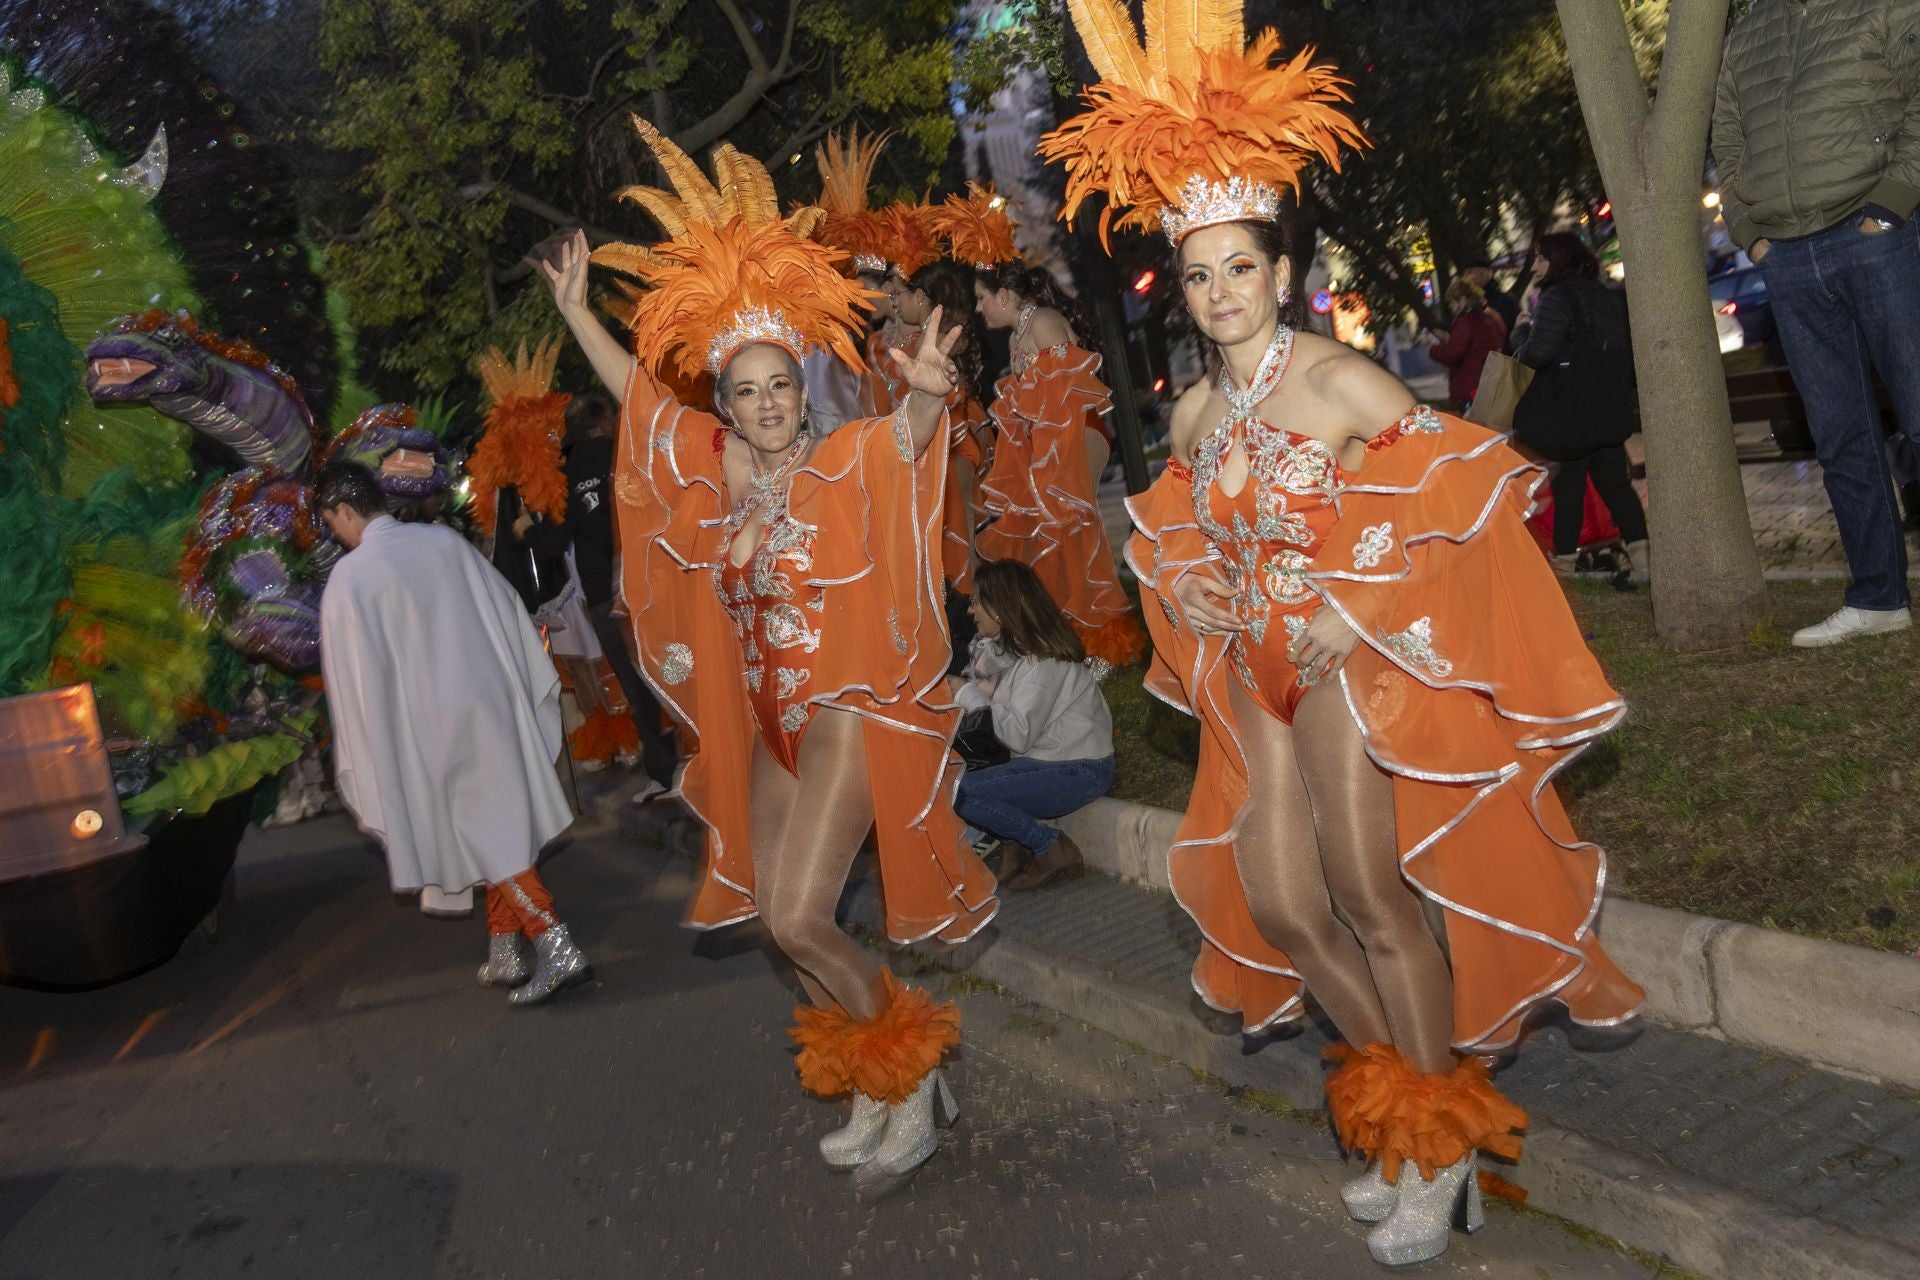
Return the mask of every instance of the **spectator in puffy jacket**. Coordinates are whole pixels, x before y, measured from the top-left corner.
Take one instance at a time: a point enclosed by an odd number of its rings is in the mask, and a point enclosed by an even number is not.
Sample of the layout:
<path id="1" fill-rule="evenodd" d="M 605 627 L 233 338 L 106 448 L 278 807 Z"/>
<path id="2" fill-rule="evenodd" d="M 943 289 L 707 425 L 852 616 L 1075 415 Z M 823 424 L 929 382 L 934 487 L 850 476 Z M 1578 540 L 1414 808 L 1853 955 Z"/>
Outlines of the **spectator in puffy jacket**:
<path id="1" fill-rule="evenodd" d="M 1721 208 L 1730 235 L 1761 268 L 1792 376 L 1803 401 L 1852 577 L 1841 609 L 1822 622 L 1795 632 L 1794 645 L 1811 648 L 1911 626 L 1906 553 L 1869 365 L 1880 372 L 1908 443 L 1920 445 L 1920 231 L 1920 0 L 1757 0 L 1728 37 L 1716 91 L 1712 151 L 1721 182 Z"/>
<path id="2" fill-rule="evenodd" d="M 990 707 L 993 732 L 1013 757 L 1007 763 L 964 774 L 955 797 L 955 811 L 970 824 L 1004 840 L 1004 851 L 998 872 L 1002 888 L 1028 891 L 1083 872 L 1082 854 L 1069 836 L 1041 820 L 1069 814 L 1105 794 L 1115 782 L 1111 715 L 1075 630 L 1031 568 L 1017 560 L 986 561 L 977 568 L 971 610 L 978 630 L 966 674 L 955 678 L 955 701 L 967 710 Z"/>
<path id="3" fill-rule="evenodd" d="M 1430 351 L 1432 358 L 1449 369 L 1449 395 L 1463 415 L 1471 407 L 1488 354 L 1505 351 L 1507 324 L 1487 301 L 1484 290 L 1463 276 L 1454 280 L 1447 290 L 1446 300 L 1453 319 L 1451 329 L 1438 332 L 1439 340 Z"/>

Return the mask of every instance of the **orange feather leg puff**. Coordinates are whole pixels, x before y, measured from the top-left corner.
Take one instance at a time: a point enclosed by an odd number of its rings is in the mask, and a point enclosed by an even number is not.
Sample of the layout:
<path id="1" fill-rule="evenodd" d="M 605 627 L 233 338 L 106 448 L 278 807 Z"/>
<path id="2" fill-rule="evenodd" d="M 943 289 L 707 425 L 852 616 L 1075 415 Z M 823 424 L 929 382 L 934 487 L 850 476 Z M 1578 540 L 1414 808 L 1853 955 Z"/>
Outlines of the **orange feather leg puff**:
<path id="1" fill-rule="evenodd" d="M 1452 980 L 1454 1049 L 1475 1056 L 1516 1044 L 1528 1013 L 1556 1001 L 1578 1022 L 1610 1026 L 1636 1014 L 1644 994 L 1613 965 L 1593 932 L 1605 878 L 1602 851 L 1575 837 L 1551 785 L 1555 774 L 1624 715 L 1523 522 L 1540 474 L 1486 430 L 1420 408 L 1370 441 L 1362 464 L 1349 471 L 1325 443 L 1287 430 L 1247 502 L 1259 519 L 1226 518 L 1213 472 L 1245 423 L 1232 417 L 1128 504 L 1137 530 L 1128 550 L 1155 645 L 1147 688 L 1202 721 L 1199 774 L 1168 861 L 1172 889 L 1203 935 L 1192 979 L 1202 998 L 1259 1029 L 1303 1014 L 1303 982 L 1291 959 L 1259 932 L 1240 876 L 1235 845 L 1251 796 L 1230 681 L 1284 722 L 1306 683 L 1283 653 L 1319 609 L 1334 608 L 1361 639 L 1335 678 L 1371 760 L 1391 777 L 1402 879 L 1443 913 Z M 1160 228 L 1174 244 L 1202 226 L 1272 221 L 1308 163 L 1338 164 L 1341 151 L 1366 142 L 1345 111 L 1347 84 L 1305 49 L 1283 59 L 1274 31 L 1247 40 L 1239 0 L 1144 0 L 1145 41 L 1118 0 L 1068 0 L 1074 23 L 1103 80 L 1087 92 L 1085 110 L 1042 139 L 1041 152 L 1067 169 L 1066 218 L 1093 194 L 1107 197 L 1099 227 Z M 1478 1061 L 1422 1076 L 1391 1045 L 1337 1046 L 1327 1088 L 1334 1126 L 1346 1144 L 1377 1159 L 1389 1181 L 1411 1160 L 1425 1179 L 1476 1149 L 1512 1159 L 1526 1116 L 1496 1091 Z M 1183 618 L 1175 584 L 1199 565 L 1225 566 L 1238 585 L 1246 633 L 1200 635 Z"/>
<path id="2" fill-rule="evenodd" d="M 768 529 L 745 567 L 728 557 L 738 524 L 722 461 L 729 431 L 717 417 L 676 401 L 658 375 L 717 374 L 737 351 L 750 344 L 778 344 L 794 355 L 820 347 L 861 368 L 853 335 L 868 295 L 840 271 L 847 254 L 812 239 L 823 215 L 813 208 L 782 218 L 766 171 L 724 143 L 713 153 L 714 182 L 658 131 L 636 122 L 676 190 L 632 190 L 672 237 L 650 248 L 606 245 L 593 259 L 639 276 L 652 287 L 632 299 L 636 366 L 626 391 L 614 482 L 624 598 L 636 629 L 642 667 L 667 708 L 699 742 L 680 777 L 684 805 L 707 827 L 705 858 L 686 924 L 704 930 L 758 915 L 749 795 L 750 763 L 760 748 L 790 772 L 797 771 L 802 737 L 820 714 L 858 715 L 864 743 L 888 933 L 895 941 L 963 940 L 983 928 L 998 907 L 993 877 L 966 843 L 951 801 L 960 767 L 949 749 L 959 716 L 943 692 L 949 655 L 939 554 L 947 449 L 914 450 L 904 414 L 851 421 L 820 442 L 793 472 L 783 500 L 764 509 Z M 879 1013 L 861 1021 L 838 1006 L 797 1011 L 801 1080 L 809 1090 L 896 1099 L 910 1093 L 957 1037 L 957 1012 L 884 976 Z"/>

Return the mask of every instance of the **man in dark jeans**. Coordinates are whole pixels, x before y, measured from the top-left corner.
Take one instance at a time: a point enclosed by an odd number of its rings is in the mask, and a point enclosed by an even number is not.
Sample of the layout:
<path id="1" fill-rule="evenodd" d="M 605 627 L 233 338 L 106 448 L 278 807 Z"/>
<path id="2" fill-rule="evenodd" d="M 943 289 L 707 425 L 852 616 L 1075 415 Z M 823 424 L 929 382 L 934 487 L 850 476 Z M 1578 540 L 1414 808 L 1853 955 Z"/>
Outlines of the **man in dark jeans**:
<path id="1" fill-rule="evenodd" d="M 634 666 L 627 639 L 625 619 L 614 616 L 615 545 L 612 512 L 612 479 L 618 407 L 610 397 L 596 388 L 574 396 L 567 408 L 565 470 L 568 486 L 567 525 L 572 535 L 575 564 L 596 636 L 630 706 L 642 748 L 642 763 L 650 781 L 632 798 L 635 805 L 645 804 L 672 789 L 678 757 L 673 741 L 662 725 L 660 706 Z"/>
<path id="2" fill-rule="evenodd" d="M 1722 183 L 1722 212 L 1731 236 L 1762 269 L 1790 369 L 1804 404 L 1852 577 L 1843 607 L 1822 622 L 1795 632 L 1794 645 L 1813 648 L 1911 626 L 1906 550 L 1872 382 L 1877 368 L 1908 440 L 1920 444 L 1920 137 L 1920 0 L 1757 0 L 1728 38 L 1716 93 L 1712 150 Z"/>

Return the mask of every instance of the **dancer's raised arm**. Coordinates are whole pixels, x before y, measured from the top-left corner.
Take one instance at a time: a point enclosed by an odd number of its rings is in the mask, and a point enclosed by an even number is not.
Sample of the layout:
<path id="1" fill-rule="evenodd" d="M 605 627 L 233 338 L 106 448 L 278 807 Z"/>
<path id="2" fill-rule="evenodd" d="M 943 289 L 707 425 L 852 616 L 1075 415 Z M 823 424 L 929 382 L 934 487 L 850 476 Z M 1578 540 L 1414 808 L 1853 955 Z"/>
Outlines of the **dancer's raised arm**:
<path id="1" fill-rule="evenodd" d="M 635 357 L 613 336 L 593 313 L 587 299 L 587 275 L 590 251 L 584 231 L 576 230 L 561 243 L 554 259 L 537 259 L 537 265 L 549 283 L 557 309 L 608 392 L 623 403 L 635 364 Z"/>

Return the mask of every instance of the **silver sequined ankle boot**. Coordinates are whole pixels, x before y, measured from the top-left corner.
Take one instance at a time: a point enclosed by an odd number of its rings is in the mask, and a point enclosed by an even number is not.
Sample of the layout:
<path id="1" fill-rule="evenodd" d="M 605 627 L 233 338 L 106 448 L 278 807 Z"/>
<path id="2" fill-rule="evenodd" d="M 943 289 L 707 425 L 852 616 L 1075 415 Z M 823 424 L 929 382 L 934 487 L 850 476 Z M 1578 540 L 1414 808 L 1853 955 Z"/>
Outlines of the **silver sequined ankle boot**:
<path id="1" fill-rule="evenodd" d="M 1456 1226 L 1470 1234 L 1484 1225 L 1484 1212 L 1476 1175 L 1476 1156 L 1472 1152 L 1454 1165 L 1438 1169 L 1432 1181 L 1421 1178 L 1419 1169 L 1410 1163 L 1404 1166 L 1394 1189 L 1396 1197 L 1392 1214 L 1368 1235 L 1368 1248 L 1376 1261 L 1384 1265 L 1407 1265 L 1436 1257 L 1447 1251 L 1450 1228 Z"/>
<path id="2" fill-rule="evenodd" d="M 856 1091 L 853 1097 L 851 1118 L 848 1124 L 824 1136 L 819 1143 L 820 1151 L 830 1167 L 844 1170 L 856 1168 L 866 1163 L 877 1151 L 887 1130 L 889 1109 L 884 1102 Z"/>
<path id="3" fill-rule="evenodd" d="M 534 972 L 526 983 L 510 993 L 510 1002 L 516 1005 L 531 1005 L 546 1001 L 563 988 L 585 981 L 592 976 L 592 970 L 582 952 L 573 942 L 564 924 L 557 924 L 542 932 L 533 942 L 537 962 Z"/>
<path id="4" fill-rule="evenodd" d="M 940 1070 L 930 1070 L 907 1100 L 889 1108 L 884 1137 L 873 1154 L 854 1174 L 855 1191 L 864 1198 L 884 1195 L 907 1183 L 913 1173 L 935 1153 L 938 1145 L 935 1127 L 950 1127 L 958 1117 L 958 1105 Z"/>
<path id="5" fill-rule="evenodd" d="M 1341 1199 L 1351 1218 L 1356 1221 L 1371 1223 L 1383 1221 L 1392 1213 L 1395 1201 L 1395 1186 L 1386 1182 L 1380 1171 L 1379 1161 L 1375 1160 L 1369 1163 L 1364 1173 L 1344 1184 L 1340 1193 Z M 1408 1165 L 1403 1167 L 1403 1178 L 1407 1176 L 1404 1170 L 1413 1168 Z"/>
<path id="6" fill-rule="evenodd" d="M 489 934 L 489 959 L 479 967 L 478 980 L 484 986 L 503 986 L 514 987 L 526 982 L 531 974 L 526 941 L 519 931 Z"/>

